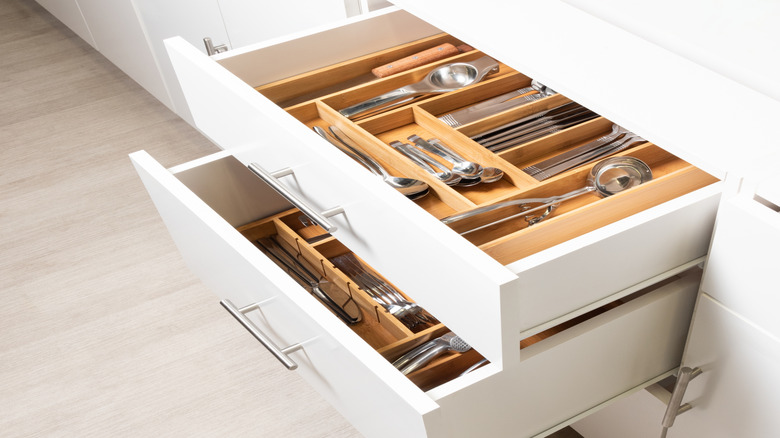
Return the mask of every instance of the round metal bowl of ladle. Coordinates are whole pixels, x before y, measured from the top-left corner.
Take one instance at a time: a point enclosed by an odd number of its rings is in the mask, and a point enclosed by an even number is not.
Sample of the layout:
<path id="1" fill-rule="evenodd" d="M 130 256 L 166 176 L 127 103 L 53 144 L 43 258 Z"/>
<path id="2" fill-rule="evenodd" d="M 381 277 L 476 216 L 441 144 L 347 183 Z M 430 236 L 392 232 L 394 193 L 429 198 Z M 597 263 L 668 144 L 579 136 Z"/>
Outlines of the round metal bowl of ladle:
<path id="1" fill-rule="evenodd" d="M 473 61 L 452 63 L 440 66 L 431 71 L 420 81 L 388 92 L 348 107 L 338 111 L 344 116 L 350 118 L 372 111 L 374 113 L 408 101 L 412 98 L 421 95 L 442 93 L 456 90 L 479 82 L 489 73 L 498 71 L 498 63 L 492 58 L 486 56 Z"/>
<path id="2" fill-rule="evenodd" d="M 521 216 L 528 217 L 529 213 L 547 209 L 566 201 L 590 192 L 595 192 L 604 197 L 613 195 L 651 180 L 652 172 L 648 165 L 639 159 L 627 156 L 607 158 L 598 163 L 592 168 L 587 180 L 588 184 L 581 188 L 562 195 L 545 198 L 529 198 L 519 199 L 497 203 L 450 216 L 441 219 L 442 223 L 449 224 L 495 210 L 511 206 L 519 206 L 524 208 L 521 213 L 511 215 L 460 233 L 462 235 L 470 233 Z M 547 217 L 546 213 L 537 220 L 530 219 L 529 223 L 537 223 Z M 539 204 L 534 206 L 529 208 L 530 204 Z"/>

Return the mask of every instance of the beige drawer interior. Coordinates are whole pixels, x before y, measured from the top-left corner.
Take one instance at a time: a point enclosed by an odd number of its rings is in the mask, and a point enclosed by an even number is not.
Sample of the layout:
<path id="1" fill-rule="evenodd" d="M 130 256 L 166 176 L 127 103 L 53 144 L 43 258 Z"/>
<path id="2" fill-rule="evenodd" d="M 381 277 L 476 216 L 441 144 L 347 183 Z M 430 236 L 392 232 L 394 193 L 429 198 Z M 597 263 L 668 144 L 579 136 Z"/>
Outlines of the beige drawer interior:
<path id="1" fill-rule="evenodd" d="M 540 181 L 531 176 L 523 169 L 609 134 L 613 128 L 613 122 L 599 116 L 530 141 L 494 152 L 472 139 L 475 135 L 571 102 L 563 95 L 555 94 L 455 128 L 441 121 L 438 117 L 508 92 L 530 86 L 532 79 L 499 62 L 499 70 L 480 82 L 458 90 L 436 95 L 426 95 L 378 114 L 351 120 L 338 112 L 345 107 L 420 80 L 432 69 L 449 63 L 474 60 L 486 55 L 478 50 L 459 53 L 423 66 L 381 78 L 372 75 L 371 69 L 396 59 L 445 43 L 460 45 L 464 43 L 446 34 L 431 37 L 257 87 L 256 90 L 283 108 L 308 127 L 337 127 L 392 174 L 418 179 L 428 184 L 430 191 L 428 195 L 412 201 L 438 219 L 506 201 L 556 196 L 571 192 L 586 185 L 593 161 Z M 518 207 L 507 207 L 449 224 L 453 229 L 502 264 L 506 265 L 654 206 L 714 183 L 717 179 L 649 142 L 642 141 L 615 155 L 635 157 L 646 163 L 652 171 L 652 180 L 609 197 L 603 197 L 592 192 L 561 203 L 540 221 L 531 226 L 542 213 L 522 215 Z M 437 138 L 466 159 L 504 171 L 504 177 L 497 182 L 466 187 L 447 185 L 389 145 L 395 141 L 407 142 L 410 135 L 417 135 L 424 139 Z M 510 220 L 495 222 L 510 215 L 520 216 Z M 322 147 L 333 147 L 323 140 Z"/>

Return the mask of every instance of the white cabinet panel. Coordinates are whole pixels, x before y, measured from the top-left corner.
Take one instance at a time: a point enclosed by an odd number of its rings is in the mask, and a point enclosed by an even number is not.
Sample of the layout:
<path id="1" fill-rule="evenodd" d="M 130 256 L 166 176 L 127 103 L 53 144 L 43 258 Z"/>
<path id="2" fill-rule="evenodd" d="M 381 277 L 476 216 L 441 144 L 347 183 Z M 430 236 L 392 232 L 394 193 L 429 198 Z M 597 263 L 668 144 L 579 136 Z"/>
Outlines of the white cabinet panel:
<path id="1" fill-rule="evenodd" d="M 320 26 L 334 21 L 341 20 L 347 17 L 344 0 L 309 0 L 263 1 L 249 2 L 245 0 L 217 0 L 229 35 L 231 47 L 240 47 L 279 36 L 294 33 L 308 28 Z M 289 56 L 307 56 L 303 53 L 289 54 Z"/>
<path id="2" fill-rule="evenodd" d="M 702 285 L 702 290 L 729 308 L 745 317 L 764 329 L 780 337 L 780 319 L 776 316 L 780 299 L 777 294 L 777 274 L 778 262 L 777 251 L 780 246 L 780 214 L 747 196 L 736 196 L 723 202 L 719 210 L 716 229 Z"/>
<path id="3" fill-rule="evenodd" d="M 180 36 L 205 53 L 203 37 L 210 37 L 215 45 L 228 44 L 228 38 L 217 0 L 133 0 L 147 36 L 149 44 L 159 67 L 162 77 L 168 88 L 174 110 L 183 118 L 193 123 L 185 99 L 164 46 L 164 39 L 174 36 Z"/>
<path id="4" fill-rule="evenodd" d="M 80 8 L 76 0 L 37 0 L 37 2 L 64 24 L 85 41 L 97 49 L 97 48 Z"/>
<path id="5" fill-rule="evenodd" d="M 132 0 L 79 0 L 79 5 L 99 51 L 112 62 L 159 100 L 168 106 L 172 107 L 172 102 L 165 84 L 159 72 L 159 67 L 150 47 L 145 31 Z"/>
<path id="6" fill-rule="evenodd" d="M 738 437 L 767 438 L 776 437 L 780 426 L 780 418 L 777 414 L 777 408 L 780 404 L 780 375 L 777 371 L 780 366 L 780 343 L 776 337 L 754 325 L 748 320 L 717 302 L 704 293 L 699 300 L 687 349 L 683 361 L 685 366 L 702 368 L 703 373 L 689 384 L 684 401 L 692 405 L 692 409 L 677 418 L 668 435 L 672 438 L 705 437 L 712 438 L 729 438 Z"/>
<path id="7" fill-rule="evenodd" d="M 640 390 L 607 406 L 595 413 L 573 424 L 572 428 L 585 438 L 659 438 L 662 429 L 661 422 L 666 408 L 665 404 L 645 390 Z"/>
<path id="8" fill-rule="evenodd" d="M 780 17 L 780 3 L 761 0 L 737 0 L 712 2 L 708 0 L 667 0 L 648 2 L 626 2 L 618 0 L 563 0 L 604 19 L 615 26 L 626 29 L 658 45 L 723 74 L 776 99 L 780 99 L 780 88 L 776 79 L 780 73 L 780 64 L 776 58 L 765 54 L 780 52 L 780 28 L 776 25 Z"/>

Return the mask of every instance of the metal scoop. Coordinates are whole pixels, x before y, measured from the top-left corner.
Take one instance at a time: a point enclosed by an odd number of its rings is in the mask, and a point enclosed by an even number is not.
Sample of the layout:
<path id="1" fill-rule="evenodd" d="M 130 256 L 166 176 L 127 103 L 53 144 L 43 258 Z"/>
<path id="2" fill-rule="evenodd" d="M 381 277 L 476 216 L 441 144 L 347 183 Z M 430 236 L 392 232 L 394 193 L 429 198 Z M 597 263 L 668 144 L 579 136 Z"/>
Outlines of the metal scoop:
<path id="1" fill-rule="evenodd" d="M 502 202 L 482 207 L 443 218 L 441 221 L 446 224 L 452 223 L 484 213 L 511 206 L 520 206 L 525 207 L 521 213 L 506 217 L 461 233 L 463 235 L 521 216 L 526 216 L 530 213 L 550 208 L 563 202 L 593 191 L 604 197 L 610 196 L 648 181 L 652 180 L 652 172 L 648 165 L 637 158 L 625 156 L 605 159 L 593 167 L 588 177 L 588 184 L 584 187 L 562 195 L 545 198 L 532 198 L 520 199 Z M 539 218 L 530 220 L 531 223 L 536 223 L 545 218 L 546 214 Z M 529 204 L 540 204 L 530 208 Z"/>
<path id="2" fill-rule="evenodd" d="M 473 61 L 452 63 L 441 66 L 431 71 L 423 80 L 391 91 L 343 109 L 339 111 L 344 116 L 350 118 L 360 115 L 370 115 L 365 113 L 373 109 L 372 114 L 401 104 L 409 101 L 413 98 L 421 95 L 442 93 L 456 90 L 479 82 L 489 73 L 498 71 L 498 62 L 486 56 Z"/>
<path id="3" fill-rule="evenodd" d="M 471 349 L 470 345 L 466 343 L 463 339 L 451 332 L 419 346 L 408 352 L 395 361 L 393 365 L 405 375 L 423 367 L 435 358 L 444 353 L 451 350 L 462 353 Z"/>

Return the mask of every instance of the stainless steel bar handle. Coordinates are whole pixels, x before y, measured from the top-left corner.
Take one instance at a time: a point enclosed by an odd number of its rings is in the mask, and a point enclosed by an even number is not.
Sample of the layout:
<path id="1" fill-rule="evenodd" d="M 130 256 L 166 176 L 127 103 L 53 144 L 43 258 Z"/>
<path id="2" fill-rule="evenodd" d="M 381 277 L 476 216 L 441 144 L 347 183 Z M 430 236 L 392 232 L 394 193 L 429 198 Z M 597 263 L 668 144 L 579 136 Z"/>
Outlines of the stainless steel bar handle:
<path id="1" fill-rule="evenodd" d="M 690 405 L 683 405 L 682 400 L 686 391 L 689 381 L 702 373 L 701 369 L 697 367 L 696 368 L 682 367 L 678 373 L 677 380 L 674 388 L 672 392 L 671 397 L 662 421 L 663 430 L 661 436 L 665 437 L 668 429 L 673 425 L 677 415 L 690 409 Z"/>
<path id="2" fill-rule="evenodd" d="M 254 310 L 257 307 L 253 305 L 242 309 L 237 308 L 230 300 L 226 299 L 219 302 L 223 307 L 254 337 L 289 370 L 295 370 L 299 366 L 287 355 L 304 347 L 299 343 L 283 348 L 278 347 L 272 340 L 259 329 L 245 316 L 244 311 Z"/>
<path id="3" fill-rule="evenodd" d="M 299 198 L 287 188 L 278 181 L 278 178 L 292 174 L 292 170 L 288 168 L 272 173 L 264 169 L 256 163 L 249 163 L 248 168 L 265 182 L 278 193 L 290 202 L 303 213 L 329 233 L 332 233 L 337 230 L 336 226 L 330 222 L 327 218 L 335 215 L 344 213 L 344 209 L 340 207 L 336 207 L 320 212 L 316 211 L 304 201 Z"/>

